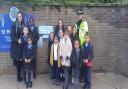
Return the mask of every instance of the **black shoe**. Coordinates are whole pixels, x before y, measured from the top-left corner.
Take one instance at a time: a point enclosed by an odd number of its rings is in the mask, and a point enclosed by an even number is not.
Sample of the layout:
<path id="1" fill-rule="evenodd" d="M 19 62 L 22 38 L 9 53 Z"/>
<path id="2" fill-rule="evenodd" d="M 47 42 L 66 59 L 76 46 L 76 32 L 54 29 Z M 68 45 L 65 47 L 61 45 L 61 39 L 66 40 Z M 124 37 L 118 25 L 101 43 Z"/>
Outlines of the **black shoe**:
<path id="1" fill-rule="evenodd" d="M 31 88 L 32 86 L 32 82 L 28 84 L 28 87 Z"/>
<path id="2" fill-rule="evenodd" d="M 19 76 L 17 79 L 18 82 L 21 82 L 22 80 L 21 76 L 20 78 Z"/>
<path id="3" fill-rule="evenodd" d="M 37 73 L 33 72 L 33 78 L 36 79 L 36 74 Z"/>
<path id="4" fill-rule="evenodd" d="M 30 85 L 26 84 L 26 88 L 30 87 L 28 86 Z"/>
<path id="5" fill-rule="evenodd" d="M 64 89 L 64 86 L 61 88 Z M 68 89 L 68 87 L 65 88 Z"/>
<path id="6" fill-rule="evenodd" d="M 83 89 L 87 89 L 87 87 L 85 85 L 81 88 Z"/>

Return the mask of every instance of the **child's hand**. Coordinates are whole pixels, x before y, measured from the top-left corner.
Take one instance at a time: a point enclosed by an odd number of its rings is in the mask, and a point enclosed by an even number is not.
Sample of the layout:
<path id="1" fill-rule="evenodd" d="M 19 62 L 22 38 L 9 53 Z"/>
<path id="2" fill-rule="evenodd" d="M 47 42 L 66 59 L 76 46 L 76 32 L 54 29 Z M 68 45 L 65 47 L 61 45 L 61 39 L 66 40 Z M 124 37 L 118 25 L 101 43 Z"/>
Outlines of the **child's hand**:
<path id="1" fill-rule="evenodd" d="M 29 64 L 31 61 L 31 59 L 29 59 L 28 62 Z"/>
<path id="2" fill-rule="evenodd" d="M 27 61 L 29 60 L 25 59 L 25 63 L 29 62 Z"/>
<path id="3" fill-rule="evenodd" d="M 88 63 L 88 59 L 84 59 L 84 63 Z"/>
<path id="4" fill-rule="evenodd" d="M 20 38 L 19 40 L 18 38 L 18 43 L 21 44 L 22 43 Z"/>
<path id="5" fill-rule="evenodd" d="M 87 60 L 86 58 L 85 63 L 88 63 L 88 59 Z"/>

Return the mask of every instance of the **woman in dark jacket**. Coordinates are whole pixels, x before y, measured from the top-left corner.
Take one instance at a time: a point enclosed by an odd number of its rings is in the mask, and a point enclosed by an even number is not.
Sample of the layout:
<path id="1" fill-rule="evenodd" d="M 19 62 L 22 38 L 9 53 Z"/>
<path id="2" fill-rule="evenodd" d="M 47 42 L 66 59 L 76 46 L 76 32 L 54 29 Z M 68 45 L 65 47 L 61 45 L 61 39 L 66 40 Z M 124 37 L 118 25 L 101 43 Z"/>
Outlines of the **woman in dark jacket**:
<path id="1" fill-rule="evenodd" d="M 19 81 L 20 83 L 21 79 L 21 74 L 20 76 L 22 64 L 22 43 L 21 39 L 23 35 L 23 32 L 24 22 L 22 13 L 18 12 L 17 17 L 15 24 L 12 25 L 10 33 L 11 39 L 11 44 L 10 53 L 11 57 L 13 60 L 14 65 L 16 66 L 17 72 L 17 81 Z"/>

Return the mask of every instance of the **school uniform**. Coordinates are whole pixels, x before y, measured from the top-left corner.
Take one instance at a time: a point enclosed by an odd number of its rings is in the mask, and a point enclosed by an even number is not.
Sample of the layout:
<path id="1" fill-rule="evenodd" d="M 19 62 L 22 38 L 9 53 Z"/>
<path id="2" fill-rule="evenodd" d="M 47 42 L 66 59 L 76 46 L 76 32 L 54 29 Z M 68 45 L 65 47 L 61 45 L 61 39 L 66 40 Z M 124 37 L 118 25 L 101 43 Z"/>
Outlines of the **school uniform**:
<path id="1" fill-rule="evenodd" d="M 33 75 L 35 79 L 36 77 L 36 63 L 37 49 L 37 45 L 39 38 L 39 34 L 36 26 L 34 25 L 29 25 L 28 30 L 29 28 L 29 33 L 32 37 L 33 41 L 32 45 L 33 43 L 33 47 L 34 47 L 36 52 L 34 53 L 36 54 L 35 57 L 33 61 L 34 61 L 33 64 L 33 70 L 34 74 Z"/>
<path id="2" fill-rule="evenodd" d="M 22 48 L 24 48 L 28 43 L 28 35 L 23 35 L 21 39 L 22 43 Z"/>
<path id="3" fill-rule="evenodd" d="M 34 62 L 35 52 L 35 50 L 32 44 L 29 44 L 25 46 L 23 52 L 24 68 L 25 73 L 25 77 L 26 81 L 25 79 L 27 85 L 25 86 L 29 87 L 27 86 L 32 86 L 33 70 L 33 66 L 32 63 Z M 29 60 L 30 58 L 31 62 L 29 63 L 25 63 L 25 59 Z"/>
<path id="4" fill-rule="evenodd" d="M 60 53 L 61 57 L 61 62 L 64 72 L 64 76 L 65 80 L 64 81 L 64 85 L 63 89 L 67 89 L 68 85 L 69 69 L 70 71 L 71 64 L 70 57 L 72 49 L 72 44 L 70 39 L 68 38 L 67 40 L 63 39 L 63 43 L 61 43 L 61 49 Z"/>
<path id="5" fill-rule="evenodd" d="M 74 48 L 72 51 L 70 59 L 71 59 L 72 73 L 72 77 L 73 89 L 79 89 L 79 82 L 80 70 L 81 66 L 83 63 L 81 52 L 81 49 L 79 48 Z"/>
<path id="6" fill-rule="evenodd" d="M 10 34 L 11 40 L 10 55 L 13 60 L 13 64 L 16 66 L 17 72 L 17 81 L 21 81 L 22 78 L 21 77 L 22 61 L 22 44 L 20 44 L 18 43 L 18 39 L 21 39 L 23 34 L 22 31 L 23 33 L 23 25 L 21 24 L 15 23 L 17 24 L 14 24 L 11 28 Z"/>
<path id="7" fill-rule="evenodd" d="M 89 63 L 85 63 L 84 66 L 84 78 L 85 82 L 84 89 L 91 89 L 91 66 L 87 65 L 93 60 L 94 54 L 93 49 L 93 45 L 89 42 L 88 44 L 84 44 L 82 47 L 82 51 L 83 59 L 88 59 Z"/>
<path id="8" fill-rule="evenodd" d="M 60 72 L 61 63 L 60 58 L 60 45 L 58 43 L 56 44 L 53 43 L 51 47 L 50 56 L 50 63 L 52 70 L 52 77 L 54 81 L 59 82 L 59 80 L 60 74 L 59 76 Z"/>

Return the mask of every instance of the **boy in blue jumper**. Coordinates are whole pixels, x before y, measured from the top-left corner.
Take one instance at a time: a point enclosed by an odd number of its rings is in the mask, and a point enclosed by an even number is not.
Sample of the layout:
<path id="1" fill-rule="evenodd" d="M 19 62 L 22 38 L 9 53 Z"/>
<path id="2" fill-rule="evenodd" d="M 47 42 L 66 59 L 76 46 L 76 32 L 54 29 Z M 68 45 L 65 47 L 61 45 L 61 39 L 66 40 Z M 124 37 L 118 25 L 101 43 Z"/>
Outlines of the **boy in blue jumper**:
<path id="1" fill-rule="evenodd" d="M 35 50 L 32 44 L 32 38 L 30 34 L 28 37 L 28 44 L 24 47 L 23 52 L 24 68 L 25 72 L 25 77 L 26 81 L 25 79 L 26 83 L 26 87 L 30 87 L 31 89 L 32 85 L 33 71 L 33 66 L 32 65 L 35 55 Z"/>

